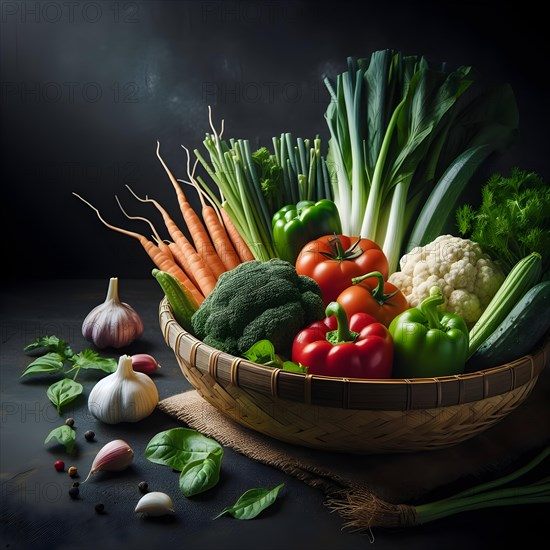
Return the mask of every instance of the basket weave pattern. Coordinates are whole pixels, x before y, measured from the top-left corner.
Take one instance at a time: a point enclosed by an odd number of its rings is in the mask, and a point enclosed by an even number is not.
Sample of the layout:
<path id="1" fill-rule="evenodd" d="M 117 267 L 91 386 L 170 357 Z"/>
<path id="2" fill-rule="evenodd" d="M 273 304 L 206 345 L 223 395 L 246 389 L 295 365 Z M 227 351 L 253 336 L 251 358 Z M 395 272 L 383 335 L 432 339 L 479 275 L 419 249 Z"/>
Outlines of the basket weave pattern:
<path id="1" fill-rule="evenodd" d="M 530 355 L 499 367 L 465 375 L 425 379 L 397 380 L 362 380 L 324 377 L 287 372 L 255 364 L 213 349 L 195 338 L 176 323 L 165 298 L 159 307 L 159 322 L 166 342 L 172 348 L 183 374 L 203 398 L 224 414 L 244 426 L 279 440 L 312 448 L 353 453 L 408 452 L 441 448 L 461 442 L 488 428 L 512 411 L 527 398 L 548 360 L 550 343 Z"/>

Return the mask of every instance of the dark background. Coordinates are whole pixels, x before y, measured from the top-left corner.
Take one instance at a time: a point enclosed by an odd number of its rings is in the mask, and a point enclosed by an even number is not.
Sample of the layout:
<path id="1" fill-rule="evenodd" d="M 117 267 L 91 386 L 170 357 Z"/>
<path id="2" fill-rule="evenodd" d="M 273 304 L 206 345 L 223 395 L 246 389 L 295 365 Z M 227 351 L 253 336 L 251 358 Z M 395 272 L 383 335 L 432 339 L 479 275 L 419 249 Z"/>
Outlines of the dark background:
<path id="1" fill-rule="evenodd" d="M 1 120 L 2 239 L 8 268 L 3 270 L 3 278 L 67 278 L 148 277 L 152 264 L 137 242 L 103 227 L 92 211 L 70 194 L 77 191 L 99 208 L 108 221 L 149 235 L 144 223 L 123 218 L 113 197 L 117 193 L 130 214 L 150 216 L 159 230 L 165 227 L 152 207 L 135 202 L 124 186 L 157 199 L 179 220 L 174 192 L 155 155 L 156 139 L 160 140 L 162 155 L 177 177 L 185 177 L 185 155 L 180 145 L 198 149 L 208 128 L 207 105 L 212 105 L 216 122 L 225 119 L 225 137 L 248 138 L 254 146 L 270 143 L 271 137 L 287 131 L 302 137 L 322 136 L 326 152 L 327 129 L 323 115 L 329 100 L 321 76 L 343 71 L 347 55 L 368 56 L 376 49 L 394 48 L 406 54 L 422 54 L 431 60 L 474 66 L 480 82 L 509 82 L 516 94 L 520 113 L 520 139 L 502 156 L 490 160 L 476 176 L 481 184 L 491 171 L 506 172 L 515 165 L 548 177 L 547 123 L 550 118 L 545 84 L 547 70 L 545 18 L 531 2 L 522 2 L 510 10 L 502 3 L 483 2 L 261 1 L 112 1 L 80 2 L 1 1 L 1 83 L 0 94 Z"/>

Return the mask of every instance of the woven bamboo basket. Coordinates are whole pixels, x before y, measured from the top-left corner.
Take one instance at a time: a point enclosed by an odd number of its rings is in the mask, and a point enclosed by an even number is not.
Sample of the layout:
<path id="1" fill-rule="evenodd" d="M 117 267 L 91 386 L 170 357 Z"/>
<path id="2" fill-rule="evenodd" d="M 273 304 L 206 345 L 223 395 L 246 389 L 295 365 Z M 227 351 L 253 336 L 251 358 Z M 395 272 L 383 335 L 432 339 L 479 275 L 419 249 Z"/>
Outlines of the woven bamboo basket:
<path id="1" fill-rule="evenodd" d="M 288 372 L 256 364 L 219 351 L 196 339 L 175 321 L 165 297 L 159 306 L 159 323 L 165 339 L 174 352 L 178 363 L 185 377 L 204 399 L 233 420 L 246 427 L 281 441 L 317 449 L 359 454 L 409 452 L 447 447 L 468 439 L 485 430 L 510 413 L 527 398 L 548 361 L 550 353 L 550 339 L 530 354 L 508 364 L 469 374 L 425 379 L 398 379 L 376 380 L 336 378 Z"/>

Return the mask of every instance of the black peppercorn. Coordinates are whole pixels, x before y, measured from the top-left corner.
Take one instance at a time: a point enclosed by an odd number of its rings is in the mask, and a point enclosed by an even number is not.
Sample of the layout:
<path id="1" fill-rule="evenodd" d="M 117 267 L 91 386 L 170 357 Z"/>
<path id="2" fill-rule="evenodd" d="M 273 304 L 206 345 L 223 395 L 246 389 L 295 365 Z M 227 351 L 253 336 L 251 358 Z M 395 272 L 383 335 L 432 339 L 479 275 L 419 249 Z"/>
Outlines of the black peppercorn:
<path id="1" fill-rule="evenodd" d="M 95 434 L 93 431 L 89 430 L 84 433 L 84 436 L 87 441 L 91 441 L 95 438 Z"/>
<path id="2" fill-rule="evenodd" d="M 74 486 L 69 489 L 69 494 L 72 499 L 74 499 L 78 498 L 79 492 L 79 488 Z"/>
<path id="3" fill-rule="evenodd" d="M 139 490 L 143 493 L 146 493 L 148 490 L 148 483 L 145 481 L 141 481 L 138 485 Z"/>
<path id="4" fill-rule="evenodd" d="M 95 509 L 96 513 L 100 514 L 104 512 L 105 506 L 104 508 L 104 504 L 100 503 L 99 503 L 95 505 Z"/>
<path id="5" fill-rule="evenodd" d="M 65 424 L 69 426 L 69 427 L 73 427 L 75 422 L 73 418 L 72 419 L 71 417 L 66 419 Z"/>

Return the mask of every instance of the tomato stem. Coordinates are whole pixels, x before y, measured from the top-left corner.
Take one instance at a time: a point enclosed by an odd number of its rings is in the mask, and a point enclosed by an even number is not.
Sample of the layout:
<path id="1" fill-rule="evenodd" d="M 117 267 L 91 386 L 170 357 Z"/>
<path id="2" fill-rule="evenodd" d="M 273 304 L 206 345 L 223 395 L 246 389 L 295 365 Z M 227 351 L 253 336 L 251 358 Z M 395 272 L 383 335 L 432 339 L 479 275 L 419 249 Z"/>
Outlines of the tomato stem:
<path id="1" fill-rule="evenodd" d="M 360 239 L 359 239 L 349 248 L 345 250 L 339 237 L 335 234 L 333 238 L 328 239 L 328 242 L 331 248 L 331 252 L 319 252 L 325 257 L 336 260 L 340 262 L 347 260 L 352 260 L 357 258 L 362 255 L 364 251 L 359 247 Z"/>
<path id="2" fill-rule="evenodd" d="M 380 305 L 384 305 L 388 300 L 399 292 L 399 289 L 397 289 L 393 292 L 385 295 L 384 290 L 385 282 L 382 274 L 378 271 L 374 271 L 358 277 L 352 278 L 352 284 L 354 285 L 358 284 L 366 279 L 376 277 L 377 279 L 377 286 L 373 289 L 370 290 L 373 297 L 378 303 Z"/>

